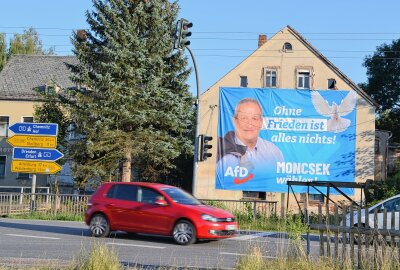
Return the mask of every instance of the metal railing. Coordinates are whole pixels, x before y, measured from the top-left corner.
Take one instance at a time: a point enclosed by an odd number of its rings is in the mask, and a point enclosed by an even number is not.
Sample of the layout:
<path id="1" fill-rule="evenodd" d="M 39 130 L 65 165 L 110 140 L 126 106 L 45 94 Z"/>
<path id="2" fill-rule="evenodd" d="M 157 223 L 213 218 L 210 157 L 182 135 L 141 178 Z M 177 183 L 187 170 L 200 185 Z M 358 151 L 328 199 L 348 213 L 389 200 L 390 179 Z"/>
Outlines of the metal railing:
<path id="1" fill-rule="evenodd" d="M 252 216 L 254 220 L 258 217 L 269 217 L 276 214 L 277 205 L 277 201 L 250 200 L 221 200 L 201 199 L 202 202 L 209 205 L 219 207 L 227 210 L 231 212 L 235 215 L 238 213 L 247 213 Z"/>
<path id="2" fill-rule="evenodd" d="M 48 194 L 14 193 L 0 193 L 0 215 L 3 216 L 15 214 L 23 214 L 33 212 L 38 212 L 55 214 L 62 213 L 73 215 L 83 215 L 87 207 L 90 195 L 80 195 L 62 194 L 58 195 L 54 194 Z M 218 200 L 202 199 L 202 201 L 207 204 L 225 209 L 235 214 L 240 213 L 246 213 L 254 219 L 258 217 L 268 217 L 276 214 L 277 201 L 245 200 Z"/>
<path id="3" fill-rule="evenodd" d="M 90 196 L 86 195 L 76 195 L 64 194 L 58 195 L 54 194 L 10 193 L 0 193 L 0 215 L 2 216 L 16 214 L 23 214 L 33 212 L 54 213 L 52 214 L 64 213 L 72 215 L 83 215 L 87 207 L 87 204 Z"/>

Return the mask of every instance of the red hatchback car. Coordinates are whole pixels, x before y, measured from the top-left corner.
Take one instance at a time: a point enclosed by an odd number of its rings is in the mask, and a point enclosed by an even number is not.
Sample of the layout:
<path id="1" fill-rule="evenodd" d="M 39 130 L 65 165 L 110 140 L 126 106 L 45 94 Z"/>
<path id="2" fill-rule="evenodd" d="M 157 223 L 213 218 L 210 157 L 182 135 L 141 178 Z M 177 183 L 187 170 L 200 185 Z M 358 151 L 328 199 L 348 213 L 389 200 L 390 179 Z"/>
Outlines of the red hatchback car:
<path id="1" fill-rule="evenodd" d="M 176 243 L 183 245 L 194 243 L 198 239 L 213 239 L 228 238 L 237 235 L 238 226 L 233 215 L 225 210 L 205 205 L 188 193 L 177 187 L 161 184 L 138 182 L 111 182 L 102 184 L 93 195 L 88 204 L 88 208 L 85 214 L 85 223 L 89 226 L 93 236 L 100 237 L 108 236 L 111 231 L 119 230 L 129 232 L 172 236 Z"/>

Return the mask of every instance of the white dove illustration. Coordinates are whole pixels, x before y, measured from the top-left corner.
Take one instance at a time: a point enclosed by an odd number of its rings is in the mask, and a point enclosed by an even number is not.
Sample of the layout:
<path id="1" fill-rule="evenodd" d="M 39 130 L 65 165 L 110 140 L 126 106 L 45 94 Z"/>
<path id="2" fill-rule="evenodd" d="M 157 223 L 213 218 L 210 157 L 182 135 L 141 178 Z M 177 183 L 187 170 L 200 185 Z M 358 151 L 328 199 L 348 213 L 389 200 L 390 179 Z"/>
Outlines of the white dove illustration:
<path id="1" fill-rule="evenodd" d="M 327 122 L 327 130 L 331 132 L 337 133 L 345 131 L 349 127 L 352 122 L 348 119 L 342 118 L 342 116 L 345 116 L 351 113 L 354 109 L 356 102 L 356 95 L 354 91 L 350 91 L 347 95 L 341 102 L 339 105 L 334 102 L 333 101 L 331 106 L 320 94 L 318 91 L 312 91 L 311 96 L 312 102 L 317 112 L 326 117 L 331 117 Z"/>

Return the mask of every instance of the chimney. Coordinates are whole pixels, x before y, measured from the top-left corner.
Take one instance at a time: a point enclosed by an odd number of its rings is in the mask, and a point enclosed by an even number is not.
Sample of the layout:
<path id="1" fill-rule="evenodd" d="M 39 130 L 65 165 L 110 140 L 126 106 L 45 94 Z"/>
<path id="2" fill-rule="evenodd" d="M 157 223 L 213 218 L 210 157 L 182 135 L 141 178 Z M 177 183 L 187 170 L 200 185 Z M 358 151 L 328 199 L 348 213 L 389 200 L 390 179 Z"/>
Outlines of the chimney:
<path id="1" fill-rule="evenodd" d="M 267 35 L 265 34 L 260 34 L 259 36 L 258 43 L 258 47 L 260 47 L 267 42 Z"/>

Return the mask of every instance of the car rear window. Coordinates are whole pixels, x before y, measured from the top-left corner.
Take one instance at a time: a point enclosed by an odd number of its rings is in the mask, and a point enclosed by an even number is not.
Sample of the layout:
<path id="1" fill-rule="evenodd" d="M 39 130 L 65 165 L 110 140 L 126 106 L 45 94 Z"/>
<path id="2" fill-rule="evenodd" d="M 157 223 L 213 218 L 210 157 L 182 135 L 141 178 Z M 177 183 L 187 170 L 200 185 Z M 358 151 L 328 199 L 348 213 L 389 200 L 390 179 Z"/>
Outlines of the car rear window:
<path id="1" fill-rule="evenodd" d="M 118 185 L 113 185 L 109 190 L 107 193 L 106 197 L 115 199 L 131 201 L 137 201 L 137 187 L 133 185 L 120 184 Z"/>

